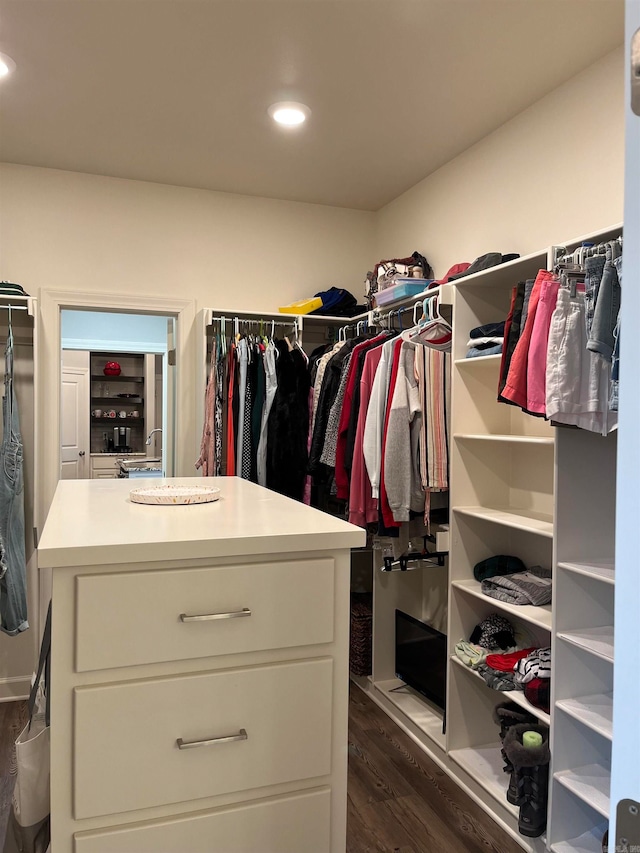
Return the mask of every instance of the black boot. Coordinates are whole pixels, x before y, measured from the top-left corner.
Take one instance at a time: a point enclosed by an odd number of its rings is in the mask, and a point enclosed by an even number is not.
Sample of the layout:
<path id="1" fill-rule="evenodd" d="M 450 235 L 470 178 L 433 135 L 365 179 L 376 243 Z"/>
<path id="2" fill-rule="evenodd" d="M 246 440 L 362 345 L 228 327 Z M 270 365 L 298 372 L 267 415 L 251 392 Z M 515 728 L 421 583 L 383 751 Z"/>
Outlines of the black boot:
<path id="1" fill-rule="evenodd" d="M 528 837 L 539 837 L 546 829 L 548 794 L 548 782 L 550 755 L 549 746 L 549 730 L 547 726 L 536 724 L 518 724 L 511 727 L 505 736 L 504 749 L 508 759 L 513 765 L 517 777 L 518 797 L 520 805 L 519 826 L 519 833 Z M 538 732 L 542 737 L 542 745 L 532 748 L 523 746 L 523 734 L 528 731 Z"/>
<path id="2" fill-rule="evenodd" d="M 518 705 L 512 702 L 505 702 L 496 706 L 494 710 L 494 720 L 500 727 L 500 739 L 504 742 L 505 736 L 510 727 L 514 725 L 524 723 L 534 725 L 537 723 L 537 718 L 525 711 Z M 503 770 L 510 775 L 507 797 L 508 802 L 514 805 L 520 805 L 518 794 L 516 775 L 512 764 L 509 760 L 503 747 L 501 751 L 502 757 L 505 763 Z"/>

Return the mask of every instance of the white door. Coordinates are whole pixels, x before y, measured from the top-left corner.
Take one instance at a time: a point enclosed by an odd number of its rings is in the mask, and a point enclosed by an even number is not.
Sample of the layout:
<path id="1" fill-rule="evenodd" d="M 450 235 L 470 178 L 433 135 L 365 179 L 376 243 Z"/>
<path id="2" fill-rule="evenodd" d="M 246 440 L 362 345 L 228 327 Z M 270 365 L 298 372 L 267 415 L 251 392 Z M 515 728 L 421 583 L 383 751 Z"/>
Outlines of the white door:
<path id="1" fill-rule="evenodd" d="M 163 421 L 162 425 L 163 431 L 163 469 L 167 477 L 175 476 L 175 420 L 177 409 L 177 385 L 176 381 L 177 355 L 176 322 L 175 318 L 167 318 L 167 353 L 163 360 Z"/>
<path id="2" fill-rule="evenodd" d="M 638 530 L 640 519 L 638 488 L 640 481 L 640 400 L 639 393 L 640 359 L 637 338 L 640 327 L 640 0 L 626 0 L 626 55 L 625 70 L 626 134 L 624 244 L 622 280 L 620 385 L 616 515 L 614 708 L 609 850 L 640 850 L 640 817 L 637 806 L 624 800 L 640 801 L 640 646 L 638 642 L 638 615 L 640 611 L 640 573 L 638 569 Z"/>
<path id="3" fill-rule="evenodd" d="M 85 368 L 64 367 L 62 373 L 61 398 L 61 479 L 81 479 L 90 477 L 89 438 L 89 373 Z"/>

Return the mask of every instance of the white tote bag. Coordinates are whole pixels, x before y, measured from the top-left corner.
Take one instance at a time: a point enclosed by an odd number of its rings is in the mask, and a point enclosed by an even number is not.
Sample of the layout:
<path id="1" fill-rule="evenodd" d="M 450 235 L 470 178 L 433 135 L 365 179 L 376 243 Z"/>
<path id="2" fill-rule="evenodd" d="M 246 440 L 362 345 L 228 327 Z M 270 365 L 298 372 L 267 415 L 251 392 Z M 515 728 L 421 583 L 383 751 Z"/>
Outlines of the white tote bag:
<path id="1" fill-rule="evenodd" d="M 17 774 L 8 826 L 4 846 L 4 853 L 48 853 L 50 840 L 50 788 L 49 671 L 51 636 L 51 605 L 49 605 L 37 672 L 29 700 L 29 721 L 15 741 Z M 44 673 L 44 703 L 37 700 L 42 697 L 41 682 Z"/>

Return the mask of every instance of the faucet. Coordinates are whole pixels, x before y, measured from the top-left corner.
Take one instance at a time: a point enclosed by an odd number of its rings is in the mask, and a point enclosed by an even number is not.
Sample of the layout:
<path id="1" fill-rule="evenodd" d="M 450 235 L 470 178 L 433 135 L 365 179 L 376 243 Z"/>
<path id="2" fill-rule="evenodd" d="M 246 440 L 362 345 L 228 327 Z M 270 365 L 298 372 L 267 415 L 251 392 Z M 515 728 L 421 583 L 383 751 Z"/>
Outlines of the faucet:
<path id="1" fill-rule="evenodd" d="M 148 436 L 146 440 L 146 444 L 148 447 L 151 443 L 151 440 L 153 435 L 158 432 L 162 433 L 162 429 L 160 428 L 156 428 L 151 431 Z"/>

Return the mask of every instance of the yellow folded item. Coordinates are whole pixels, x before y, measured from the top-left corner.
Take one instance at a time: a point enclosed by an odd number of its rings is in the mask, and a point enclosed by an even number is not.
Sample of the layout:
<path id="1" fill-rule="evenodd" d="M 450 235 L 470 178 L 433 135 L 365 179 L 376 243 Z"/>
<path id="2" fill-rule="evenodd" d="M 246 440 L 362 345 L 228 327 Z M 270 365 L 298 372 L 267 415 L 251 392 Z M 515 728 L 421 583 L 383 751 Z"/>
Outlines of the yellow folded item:
<path id="1" fill-rule="evenodd" d="M 322 307 L 322 300 L 318 297 L 314 297 L 298 301 L 279 308 L 279 313 L 300 314 L 307 314 L 314 310 Z"/>

